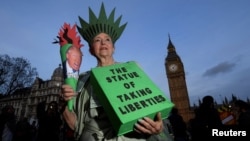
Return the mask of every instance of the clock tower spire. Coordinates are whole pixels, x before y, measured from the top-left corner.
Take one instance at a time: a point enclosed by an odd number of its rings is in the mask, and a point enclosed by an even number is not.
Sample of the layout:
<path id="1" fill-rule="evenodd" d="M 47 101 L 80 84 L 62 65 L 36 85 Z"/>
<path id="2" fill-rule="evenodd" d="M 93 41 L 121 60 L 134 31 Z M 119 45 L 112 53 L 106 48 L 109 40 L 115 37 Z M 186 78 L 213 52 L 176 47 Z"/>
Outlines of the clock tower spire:
<path id="1" fill-rule="evenodd" d="M 185 73 L 183 64 L 180 57 L 179 56 L 176 51 L 175 47 L 172 42 L 169 35 L 169 43 L 167 48 L 168 52 L 167 56 L 165 59 L 165 65 L 166 73 L 168 81 L 170 94 L 171 101 L 174 103 L 176 108 L 178 109 L 179 113 L 183 118 L 185 122 L 189 122 L 187 121 L 192 118 L 191 116 L 190 109 L 190 105 L 187 87 L 185 77 Z"/>

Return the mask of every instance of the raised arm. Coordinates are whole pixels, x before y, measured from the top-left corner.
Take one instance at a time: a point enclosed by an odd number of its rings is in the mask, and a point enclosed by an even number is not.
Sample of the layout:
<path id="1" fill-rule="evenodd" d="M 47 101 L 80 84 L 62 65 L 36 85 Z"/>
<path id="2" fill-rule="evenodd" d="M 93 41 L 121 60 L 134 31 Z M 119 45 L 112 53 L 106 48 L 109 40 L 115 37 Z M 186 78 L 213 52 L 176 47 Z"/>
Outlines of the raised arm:
<path id="1" fill-rule="evenodd" d="M 76 115 L 73 111 L 69 111 L 68 107 L 65 107 L 62 113 L 63 116 L 69 127 L 73 130 L 75 129 L 75 123 L 77 119 Z M 70 85 L 62 85 L 62 95 L 61 95 L 65 102 L 66 102 L 72 98 L 74 95 L 75 97 L 75 93 L 74 91 L 71 87 Z"/>

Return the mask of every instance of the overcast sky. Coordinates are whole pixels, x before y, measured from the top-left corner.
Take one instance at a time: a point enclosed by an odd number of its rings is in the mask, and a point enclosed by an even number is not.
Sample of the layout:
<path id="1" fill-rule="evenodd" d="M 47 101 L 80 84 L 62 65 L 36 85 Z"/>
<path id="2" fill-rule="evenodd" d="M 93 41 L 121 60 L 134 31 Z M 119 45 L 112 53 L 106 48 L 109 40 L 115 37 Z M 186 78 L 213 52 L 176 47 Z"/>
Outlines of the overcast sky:
<path id="1" fill-rule="evenodd" d="M 121 24 L 128 22 L 127 26 L 121 37 L 116 43 L 116 48 L 115 57 L 117 62 L 137 61 L 149 76 L 164 92 L 170 98 L 164 62 L 167 55 L 168 36 L 169 34 L 178 54 L 181 58 L 185 69 L 187 86 L 191 104 L 195 103 L 205 95 L 211 95 L 220 103 L 225 96 L 230 99 L 232 94 L 242 99 L 249 97 L 250 87 L 250 62 L 250 4 L 250 0 L 142 0 L 103 0 L 107 14 L 116 7 L 116 18 L 122 14 L 122 19 Z M 1 26 L 0 39 L 0 54 L 7 54 L 12 57 L 23 57 L 29 60 L 32 66 L 36 68 L 40 77 L 44 80 L 50 79 L 55 68 L 61 63 L 58 44 L 52 44 L 64 22 L 72 24 L 79 24 L 78 16 L 88 21 L 88 8 L 91 7 L 97 16 L 102 2 L 102 0 L 43 0 L 39 1 L 25 0 L 26 1 L 17 0 L 15 1 L 2 1 L 0 7 Z M 88 46 L 86 42 L 82 40 L 83 45 L 82 50 L 84 54 L 81 71 L 86 71 L 96 66 L 96 60 L 88 53 Z"/>

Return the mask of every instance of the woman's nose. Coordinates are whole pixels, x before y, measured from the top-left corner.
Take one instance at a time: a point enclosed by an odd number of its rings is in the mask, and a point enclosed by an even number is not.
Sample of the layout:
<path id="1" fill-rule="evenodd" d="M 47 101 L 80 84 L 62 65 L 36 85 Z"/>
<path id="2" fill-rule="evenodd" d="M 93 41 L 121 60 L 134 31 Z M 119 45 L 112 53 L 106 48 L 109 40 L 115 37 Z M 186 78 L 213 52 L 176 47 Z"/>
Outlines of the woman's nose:
<path id="1" fill-rule="evenodd" d="M 105 44 L 107 42 L 105 40 L 101 40 L 101 44 Z"/>

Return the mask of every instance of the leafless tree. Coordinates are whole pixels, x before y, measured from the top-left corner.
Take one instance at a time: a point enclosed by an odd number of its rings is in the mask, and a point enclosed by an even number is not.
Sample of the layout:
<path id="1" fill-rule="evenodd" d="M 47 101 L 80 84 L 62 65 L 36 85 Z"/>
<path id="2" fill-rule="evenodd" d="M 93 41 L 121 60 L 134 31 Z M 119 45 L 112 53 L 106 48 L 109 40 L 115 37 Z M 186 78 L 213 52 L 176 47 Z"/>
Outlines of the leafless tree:
<path id="1" fill-rule="evenodd" d="M 9 56 L 5 54 L 6 55 L 0 55 L 0 94 L 12 94 L 16 90 L 21 88 L 30 87 L 38 73 L 37 72 L 36 68 L 32 68 L 30 62 L 26 59 L 22 57 L 9 57 Z"/>

